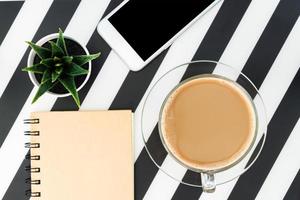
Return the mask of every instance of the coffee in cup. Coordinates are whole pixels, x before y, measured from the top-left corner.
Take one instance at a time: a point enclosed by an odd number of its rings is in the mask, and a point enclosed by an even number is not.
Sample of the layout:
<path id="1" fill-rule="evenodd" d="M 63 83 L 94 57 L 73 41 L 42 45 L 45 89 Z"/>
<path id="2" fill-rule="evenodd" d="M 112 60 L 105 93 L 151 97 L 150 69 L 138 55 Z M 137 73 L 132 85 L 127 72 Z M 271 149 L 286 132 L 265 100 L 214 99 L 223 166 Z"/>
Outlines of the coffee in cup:
<path id="1" fill-rule="evenodd" d="M 215 75 L 201 75 L 189 79 L 183 82 L 171 91 L 165 100 L 161 109 L 159 126 L 160 136 L 167 151 L 180 163 L 191 170 L 199 172 L 216 172 L 221 171 L 237 163 L 248 151 L 255 140 L 256 134 L 256 112 L 251 98 L 247 92 L 237 83 L 223 77 Z"/>

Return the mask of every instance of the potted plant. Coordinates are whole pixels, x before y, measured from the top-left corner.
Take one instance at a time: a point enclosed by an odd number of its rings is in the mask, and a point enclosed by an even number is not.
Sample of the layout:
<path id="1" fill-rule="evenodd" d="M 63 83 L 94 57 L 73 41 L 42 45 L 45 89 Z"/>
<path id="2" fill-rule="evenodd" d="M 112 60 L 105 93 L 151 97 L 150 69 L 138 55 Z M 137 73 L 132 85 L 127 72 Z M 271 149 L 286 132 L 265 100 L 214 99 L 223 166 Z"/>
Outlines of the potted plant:
<path id="1" fill-rule="evenodd" d="M 68 36 L 64 36 L 62 30 L 59 28 L 59 33 L 51 34 L 41 39 L 35 44 L 31 42 L 27 42 L 32 49 L 28 58 L 28 67 L 23 68 L 22 70 L 28 72 L 30 78 L 34 85 L 38 86 L 38 90 L 33 99 L 32 103 L 36 102 L 45 92 L 59 97 L 72 96 L 78 107 L 80 107 L 80 100 L 77 92 L 84 86 L 90 77 L 91 69 L 91 61 L 100 56 L 100 53 L 94 54 L 90 54 L 86 48 L 73 38 Z"/>

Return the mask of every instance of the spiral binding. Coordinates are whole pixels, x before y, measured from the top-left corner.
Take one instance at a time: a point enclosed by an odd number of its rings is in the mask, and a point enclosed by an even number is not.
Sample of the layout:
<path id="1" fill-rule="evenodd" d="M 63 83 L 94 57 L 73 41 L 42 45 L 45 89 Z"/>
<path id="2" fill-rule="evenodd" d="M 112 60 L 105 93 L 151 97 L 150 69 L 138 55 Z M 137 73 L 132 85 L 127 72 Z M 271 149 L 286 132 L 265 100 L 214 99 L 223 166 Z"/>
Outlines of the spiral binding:
<path id="1" fill-rule="evenodd" d="M 41 192 L 34 192 L 30 189 L 29 189 L 25 191 L 25 195 L 29 197 L 41 197 Z M 25 166 L 25 171 L 32 173 L 40 173 L 41 169 L 38 167 Z M 25 143 L 25 148 L 31 149 L 34 148 L 40 148 L 40 143 L 36 143 L 29 142 Z M 41 180 L 32 180 L 31 178 L 27 178 L 26 180 L 25 178 L 25 183 L 32 185 L 39 185 L 41 184 Z M 24 119 L 24 124 L 39 124 L 40 120 L 35 118 L 33 119 Z M 34 131 L 30 130 L 32 131 L 24 131 L 24 135 L 27 136 L 39 136 L 40 134 L 40 132 L 38 131 Z M 40 160 L 40 155 L 31 155 L 30 153 L 25 156 L 25 159 L 32 160 Z"/>

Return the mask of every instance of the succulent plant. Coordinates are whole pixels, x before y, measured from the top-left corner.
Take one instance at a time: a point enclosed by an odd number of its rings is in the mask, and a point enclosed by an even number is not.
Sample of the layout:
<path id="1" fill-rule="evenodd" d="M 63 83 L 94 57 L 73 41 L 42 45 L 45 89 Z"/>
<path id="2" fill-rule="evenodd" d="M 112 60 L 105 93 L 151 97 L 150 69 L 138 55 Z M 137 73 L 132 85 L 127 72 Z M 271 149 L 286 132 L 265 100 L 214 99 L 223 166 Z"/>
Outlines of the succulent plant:
<path id="1" fill-rule="evenodd" d="M 78 107 L 80 107 L 80 101 L 77 90 L 75 82 L 74 77 L 88 74 L 88 70 L 84 69 L 82 66 L 100 56 L 100 53 L 89 55 L 69 55 L 67 49 L 65 41 L 62 30 L 59 28 L 59 35 L 56 42 L 48 41 L 50 48 L 46 48 L 35 44 L 31 42 L 27 42 L 32 49 L 36 52 L 36 55 L 42 60 L 38 63 L 24 68 L 21 70 L 38 74 L 42 74 L 42 78 L 37 92 L 33 99 L 32 103 L 36 102 L 40 96 L 52 88 L 57 84 L 62 84 L 65 89 L 71 94 Z"/>

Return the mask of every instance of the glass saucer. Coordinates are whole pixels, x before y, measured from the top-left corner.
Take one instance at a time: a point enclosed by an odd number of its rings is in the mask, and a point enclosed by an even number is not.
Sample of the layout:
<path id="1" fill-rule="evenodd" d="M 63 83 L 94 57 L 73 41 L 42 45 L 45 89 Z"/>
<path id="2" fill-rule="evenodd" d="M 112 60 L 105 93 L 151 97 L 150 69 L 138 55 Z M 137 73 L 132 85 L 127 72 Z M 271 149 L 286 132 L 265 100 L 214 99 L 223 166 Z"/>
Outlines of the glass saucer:
<path id="1" fill-rule="evenodd" d="M 173 88 L 175 88 L 181 82 L 194 76 L 213 74 L 216 75 L 221 76 L 234 82 L 243 87 L 250 96 L 253 101 L 257 116 L 256 138 L 253 144 L 245 155 L 238 163 L 223 171 L 214 173 L 216 185 L 224 184 L 238 177 L 244 173 L 253 165 L 260 154 L 266 140 L 267 126 L 267 122 L 266 109 L 262 98 L 257 88 L 248 77 L 241 72 L 230 66 L 219 62 L 207 60 L 201 60 L 180 65 L 174 68 L 163 75 L 159 79 L 150 90 L 143 105 L 141 117 L 141 130 L 142 136 L 147 152 L 154 163 L 160 170 L 173 179 L 183 184 L 196 187 L 202 187 L 201 178 L 200 173 L 192 169 L 186 168 L 173 158 L 164 147 L 160 138 L 158 127 L 159 116 L 161 108 L 165 99 Z"/>

